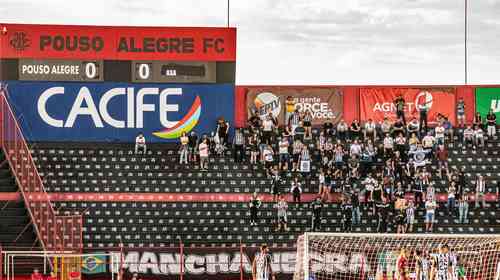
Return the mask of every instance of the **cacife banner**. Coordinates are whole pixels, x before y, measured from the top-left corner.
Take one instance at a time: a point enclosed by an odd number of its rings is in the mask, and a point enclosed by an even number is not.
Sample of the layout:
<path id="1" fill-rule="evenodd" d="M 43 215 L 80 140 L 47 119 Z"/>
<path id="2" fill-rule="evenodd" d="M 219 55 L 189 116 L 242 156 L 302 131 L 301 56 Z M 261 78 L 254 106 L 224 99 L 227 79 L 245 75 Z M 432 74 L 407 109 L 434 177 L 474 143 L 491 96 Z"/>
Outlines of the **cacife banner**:
<path id="1" fill-rule="evenodd" d="M 377 122 L 382 121 L 386 117 L 394 121 L 396 117 L 396 108 L 394 101 L 400 94 L 405 100 L 405 118 L 408 120 L 414 117 L 418 119 L 420 110 L 426 107 L 428 111 L 428 118 L 429 124 L 434 124 L 439 113 L 450 119 L 449 120 L 454 124 L 456 119 L 455 108 L 455 92 L 454 88 L 410 88 L 375 87 L 371 88 L 360 88 L 360 113 L 362 122 L 371 119 Z"/>
<path id="2" fill-rule="evenodd" d="M 497 124 L 500 119 L 500 88 L 476 88 L 475 91 L 476 108 L 476 112 L 479 112 L 484 119 L 488 113 L 490 109 L 496 114 L 497 118 Z"/>
<path id="3" fill-rule="evenodd" d="M 13 24 L 0 24 L 0 58 L 26 58 L 45 59 L 49 58 L 64 59 L 95 59 L 118 60 L 158 60 L 203 61 L 236 61 L 236 28 L 188 27 L 129 27 L 107 26 L 47 25 Z"/>
<path id="4" fill-rule="evenodd" d="M 139 132 L 143 132 L 147 142 L 177 141 L 182 132 L 209 133 L 215 129 L 217 119 L 221 117 L 233 124 L 234 112 L 234 86 L 230 84 L 202 85 L 168 84 L 89 83 L 47 82 L 31 82 L 9 81 L 8 86 L 8 97 L 25 136 L 30 141 L 75 141 L 102 142 L 106 141 L 133 142 Z"/>
<path id="5" fill-rule="evenodd" d="M 274 116 L 278 118 L 280 126 L 285 123 L 287 107 L 286 101 L 289 96 L 293 101 L 293 107 L 301 112 L 309 111 L 312 115 L 312 125 L 321 125 L 328 120 L 335 124 L 340 121 L 343 115 L 343 94 L 339 87 L 280 87 L 261 87 L 259 88 L 249 87 L 247 92 L 246 99 L 248 115 L 249 117 L 253 112 L 262 117 L 270 113 Z"/>

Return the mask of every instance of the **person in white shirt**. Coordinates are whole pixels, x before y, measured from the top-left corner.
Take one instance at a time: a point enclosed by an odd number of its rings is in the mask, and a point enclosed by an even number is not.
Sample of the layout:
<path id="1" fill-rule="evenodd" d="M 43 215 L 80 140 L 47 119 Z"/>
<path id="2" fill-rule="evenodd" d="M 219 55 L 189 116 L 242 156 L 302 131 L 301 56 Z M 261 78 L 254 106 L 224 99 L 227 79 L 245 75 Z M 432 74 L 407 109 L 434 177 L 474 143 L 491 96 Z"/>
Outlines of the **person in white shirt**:
<path id="1" fill-rule="evenodd" d="M 280 141 L 279 144 L 279 169 L 282 170 L 288 170 L 289 160 L 290 162 L 289 151 L 289 144 L 288 137 L 283 136 Z"/>
<path id="2" fill-rule="evenodd" d="M 263 143 L 267 144 L 271 144 L 273 131 L 274 131 L 274 124 L 271 113 L 270 115 L 266 116 L 262 122 L 263 131 L 263 135 L 262 140 L 263 138 Z"/>
<path id="3" fill-rule="evenodd" d="M 143 154 L 146 154 L 146 141 L 144 136 L 143 133 L 139 133 L 136 138 L 135 141 L 135 152 L 136 154 L 141 150 Z"/>
<path id="4" fill-rule="evenodd" d="M 427 155 L 428 153 L 428 158 L 432 158 L 434 146 L 435 146 L 435 139 L 431 134 L 429 131 L 426 136 L 422 139 L 422 144 L 425 151 L 426 149 Z"/>
<path id="5" fill-rule="evenodd" d="M 369 119 L 368 122 L 365 123 L 364 127 L 364 131 L 363 131 L 365 141 L 369 136 L 375 143 L 376 139 L 376 126 L 375 122 L 371 119 Z"/>
<path id="6" fill-rule="evenodd" d="M 425 204 L 426 214 L 425 218 L 426 232 L 432 232 L 433 228 L 433 224 L 435 219 L 435 210 L 437 207 L 436 201 L 434 200 L 427 200 L 427 201 Z"/>
<path id="7" fill-rule="evenodd" d="M 386 135 L 383 142 L 384 154 L 385 157 L 388 158 L 392 156 L 394 147 L 394 139 L 388 134 L 386 134 Z"/>
<path id="8" fill-rule="evenodd" d="M 357 139 L 351 144 L 350 149 L 350 153 L 351 155 L 355 155 L 359 157 L 361 153 L 362 148 Z"/>
<path id="9" fill-rule="evenodd" d="M 484 131 L 478 126 L 477 125 L 474 131 L 474 143 L 477 148 L 477 146 L 484 147 Z"/>
<path id="10" fill-rule="evenodd" d="M 200 163 L 200 170 L 202 171 L 206 171 L 208 170 L 208 166 L 209 148 L 208 141 L 207 139 L 203 139 L 203 141 L 199 144 L 198 151 L 199 149 Z"/>
<path id="11" fill-rule="evenodd" d="M 467 145 L 473 145 L 475 141 L 474 140 L 474 131 L 470 125 L 468 125 L 466 129 L 463 130 L 463 143 L 465 143 Z"/>
<path id="12" fill-rule="evenodd" d="M 280 195 L 279 201 L 278 201 L 274 207 L 277 209 L 278 224 L 277 231 L 279 231 L 283 228 L 286 231 L 288 231 L 287 222 L 287 215 L 288 205 L 283 196 Z"/>
<path id="13" fill-rule="evenodd" d="M 445 141 L 445 129 L 441 122 L 436 128 L 435 126 L 435 138 L 438 145 L 444 145 Z"/>
<path id="14" fill-rule="evenodd" d="M 483 176 L 482 175 L 478 175 L 478 176 L 475 183 L 476 187 L 475 194 L 475 207 L 478 208 L 479 208 L 479 202 L 481 201 L 482 208 L 485 208 L 485 200 L 484 195 L 486 191 L 486 182 Z"/>

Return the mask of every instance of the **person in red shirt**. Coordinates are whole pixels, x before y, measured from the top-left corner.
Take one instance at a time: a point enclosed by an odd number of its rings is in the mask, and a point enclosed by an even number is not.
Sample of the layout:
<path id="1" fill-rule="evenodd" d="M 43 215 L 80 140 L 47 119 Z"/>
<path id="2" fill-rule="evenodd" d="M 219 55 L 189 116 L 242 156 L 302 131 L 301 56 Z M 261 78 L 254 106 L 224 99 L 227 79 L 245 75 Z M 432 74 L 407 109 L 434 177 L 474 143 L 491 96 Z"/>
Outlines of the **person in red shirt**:
<path id="1" fill-rule="evenodd" d="M 402 248 L 399 256 L 397 259 L 397 272 L 398 270 L 397 276 L 398 274 L 397 280 L 409 280 L 408 265 L 409 264 L 408 261 L 406 250 L 405 248 Z"/>
<path id="2" fill-rule="evenodd" d="M 438 150 L 436 154 L 436 156 L 438 160 L 438 174 L 441 179 L 442 177 L 442 171 L 444 170 L 446 174 L 446 175 L 449 179 L 450 175 L 448 165 L 448 152 L 444 145 L 439 145 Z"/>
<path id="3" fill-rule="evenodd" d="M 33 271 L 33 273 L 31 275 L 31 280 L 43 280 L 43 277 L 41 273 L 39 273 L 39 270 L 35 268 Z"/>

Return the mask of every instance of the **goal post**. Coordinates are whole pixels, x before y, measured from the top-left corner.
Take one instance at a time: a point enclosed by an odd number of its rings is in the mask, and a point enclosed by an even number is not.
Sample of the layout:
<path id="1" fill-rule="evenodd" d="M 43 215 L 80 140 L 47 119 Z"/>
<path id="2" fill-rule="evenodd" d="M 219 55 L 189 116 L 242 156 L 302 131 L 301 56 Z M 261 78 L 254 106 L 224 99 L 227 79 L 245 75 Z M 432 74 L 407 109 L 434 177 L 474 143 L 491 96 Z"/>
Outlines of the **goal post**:
<path id="1" fill-rule="evenodd" d="M 305 233 L 297 239 L 297 253 L 294 280 L 331 280 L 335 279 L 350 280 L 398 280 L 401 271 L 410 279 L 416 279 L 417 270 L 428 275 L 446 274 L 448 280 L 500 280 L 500 235 L 479 234 L 475 235 L 463 234 L 396 234 L 342 233 Z M 398 262 L 402 249 L 404 249 L 407 262 L 405 269 L 398 269 Z M 441 259 L 445 259 L 444 255 L 451 261 L 447 272 L 442 272 L 446 269 L 439 263 Z M 419 261 L 417 266 L 417 258 L 424 261 Z M 447 250 L 448 253 L 439 255 Z"/>

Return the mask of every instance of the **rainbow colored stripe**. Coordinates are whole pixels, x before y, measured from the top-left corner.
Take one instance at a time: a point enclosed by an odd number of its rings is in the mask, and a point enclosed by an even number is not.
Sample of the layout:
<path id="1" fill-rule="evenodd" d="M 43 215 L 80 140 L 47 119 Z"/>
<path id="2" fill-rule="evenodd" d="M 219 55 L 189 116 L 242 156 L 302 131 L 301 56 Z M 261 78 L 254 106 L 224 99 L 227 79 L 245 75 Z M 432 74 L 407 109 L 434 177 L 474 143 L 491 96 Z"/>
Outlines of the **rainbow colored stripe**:
<path id="1" fill-rule="evenodd" d="M 197 125 L 201 114 L 201 100 L 199 96 L 197 96 L 191 107 L 189 111 L 175 126 L 153 133 L 154 136 L 165 139 L 175 139 L 180 137 L 184 132 L 188 133 Z"/>

